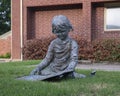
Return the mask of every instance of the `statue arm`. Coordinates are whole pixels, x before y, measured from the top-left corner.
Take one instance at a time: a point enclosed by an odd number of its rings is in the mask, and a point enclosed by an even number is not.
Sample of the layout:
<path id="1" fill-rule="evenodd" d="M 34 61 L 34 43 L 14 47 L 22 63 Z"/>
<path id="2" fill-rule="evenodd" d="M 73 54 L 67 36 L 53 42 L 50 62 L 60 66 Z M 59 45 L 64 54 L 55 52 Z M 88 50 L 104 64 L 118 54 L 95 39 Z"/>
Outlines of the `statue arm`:
<path id="1" fill-rule="evenodd" d="M 50 63 L 53 58 L 53 43 L 52 41 L 48 49 L 46 56 L 38 66 L 39 70 L 41 70 L 50 64 Z"/>
<path id="2" fill-rule="evenodd" d="M 73 69 L 73 72 L 75 68 L 78 63 L 78 45 L 76 41 L 72 41 L 71 52 L 70 62 L 67 68 L 68 69 Z"/>
<path id="3" fill-rule="evenodd" d="M 43 59 L 41 63 L 39 63 L 37 67 L 29 74 L 32 75 L 33 75 L 37 73 L 40 73 L 40 71 L 50 64 L 50 63 L 53 58 L 53 44 L 52 41 L 49 47 L 46 55 L 44 59 Z"/>

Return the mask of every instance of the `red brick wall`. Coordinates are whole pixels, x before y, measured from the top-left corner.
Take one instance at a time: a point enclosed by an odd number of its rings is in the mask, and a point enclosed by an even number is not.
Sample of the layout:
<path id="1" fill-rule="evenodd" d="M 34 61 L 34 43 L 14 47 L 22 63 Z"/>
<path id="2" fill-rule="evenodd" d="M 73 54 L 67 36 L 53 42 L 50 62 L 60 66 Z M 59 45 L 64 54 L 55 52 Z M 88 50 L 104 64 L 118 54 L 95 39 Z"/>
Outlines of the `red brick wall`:
<path id="1" fill-rule="evenodd" d="M 96 39 L 111 38 L 115 38 L 115 36 L 120 37 L 120 33 L 118 32 L 105 32 L 104 29 L 104 7 L 100 7 L 92 8 L 93 7 L 92 3 L 100 2 L 100 4 L 104 4 L 104 2 L 114 2 L 118 0 L 92 0 L 91 2 L 88 0 L 82 0 L 66 1 L 64 0 L 60 2 L 59 1 L 57 2 L 54 0 L 53 1 L 49 0 L 46 1 L 46 0 L 44 2 L 40 0 L 33 1 L 31 0 L 29 3 L 28 0 L 24 0 L 24 18 L 26 18 L 27 18 L 27 20 L 25 19 L 24 22 L 24 41 L 26 41 L 28 39 L 38 38 L 42 37 L 46 37 L 52 35 L 51 30 L 51 20 L 53 16 L 60 14 L 66 15 L 69 18 L 73 25 L 75 30 L 74 32 L 81 37 L 83 37 L 89 41 Z M 80 9 L 72 9 L 73 6 L 71 6 L 71 9 L 69 9 L 70 4 L 71 5 L 75 5 L 76 4 L 82 6 L 82 8 Z M 54 9 L 53 8 L 51 12 L 51 7 L 61 7 L 61 9 L 59 8 L 59 10 Z M 67 11 L 65 8 L 63 11 L 62 6 L 66 6 L 68 7 Z M 31 8 L 25 8 L 29 6 Z M 41 10 L 39 11 L 34 11 L 36 10 Z M 45 8 L 46 6 L 46 10 L 44 10 Z M 93 13 L 90 12 L 93 11 Z M 40 6 L 42 7 L 37 7 Z M 50 6 L 51 4 L 52 6 Z"/>
<path id="2" fill-rule="evenodd" d="M 107 39 L 114 38 L 115 39 L 120 38 L 120 31 L 105 31 L 104 28 L 104 7 L 97 7 L 93 9 L 93 13 L 92 17 L 93 15 L 92 20 L 92 38 L 93 40 L 98 39 Z"/>
<path id="3" fill-rule="evenodd" d="M 0 37 L 0 55 L 5 55 L 7 53 L 11 53 L 11 36 L 6 37 L 8 38 L 6 38 L 1 39 Z"/>
<path id="4" fill-rule="evenodd" d="M 82 10 L 80 9 L 71 9 L 73 10 L 67 9 L 69 10 L 60 10 L 46 11 L 41 11 L 35 12 L 35 19 L 36 17 L 35 22 L 35 26 L 36 24 L 35 29 L 36 34 L 35 32 L 35 38 L 39 38 L 48 36 L 53 35 L 52 32 L 51 25 L 51 21 L 53 17 L 53 16 L 57 15 L 62 14 L 68 17 L 70 20 L 74 28 L 74 35 L 75 33 L 80 35 L 82 33 L 81 31 L 82 27 L 81 29 L 82 14 Z"/>
<path id="5" fill-rule="evenodd" d="M 45 1 L 41 0 L 23 0 L 24 7 L 25 6 L 30 6 L 28 7 L 39 6 L 45 6 L 58 5 L 72 4 L 82 3 L 82 1 L 88 1 L 86 0 L 43 0 Z"/>
<path id="6" fill-rule="evenodd" d="M 23 31 L 22 29 L 23 35 L 23 43 L 27 41 L 26 40 L 35 38 L 39 38 L 43 37 L 50 36 L 52 35 L 51 30 L 51 20 L 54 15 L 62 14 L 67 16 L 70 20 L 71 21 L 74 28 L 74 31 L 77 35 L 78 36 L 86 38 L 89 41 L 97 39 L 112 38 L 120 38 L 120 31 L 116 32 L 115 31 L 111 32 L 105 32 L 104 29 L 104 7 L 101 6 L 102 3 L 103 5 L 107 2 L 117 2 L 120 0 L 22 0 L 23 2 L 22 8 L 23 12 L 23 19 L 22 17 L 23 25 Z M 20 58 L 21 52 L 20 39 L 21 41 L 20 34 L 20 0 L 12 0 L 12 27 L 13 35 L 12 42 L 13 40 L 12 47 L 12 57 L 15 58 Z M 81 7 L 78 7 L 74 8 L 74 5 L 79 6 Z M 96 5 L 97 4 L 96 8 L 92 5 Z"/>
<path id="7" fill-rule="evenodd" d="M 12 58 L 15 59 L 20 59 L 21 57 L 21 52 L 20 39 L 20 35 L 21 37 L 20 32 L 20 0 L 12 0 L 12 53 L 11 51 L 12 55 Z"/>
<path id="8" fill-rule="evenodd" d="M 44 22 L 47 22 L 47 26 L 51 26 L 50 25 L 49 23 L 51 22 L 48 22 L 49 21 L 51 21 L 48 19 L 52 19 L 51 15 L 52 16 L 53 16 L 52 14 L 58 14 L 56 10 L 56 13 L 54 12 L 55 10 L 50 12 L 49 8 L 55 6 L 53 7 L 57 7 L 66 6 L 66 7 L 73 4 L 81 4 L 82 0 L 66 0 L 68 1 L 64 0 L 43 0 L 45 1 L 41 0 L 30 0 L 32 1 L 28 0 L 22 0 L 24 1 L 23 4 L 23 12 L 24 16 L 23 16 L 24 18 L 23 23 L 24 29 L 23 27 L 24 37 L 24 41 L 23 43 L 27 40 L 29 39 L 36 38 L 37 34 L 35 37 L 35 34 L 33 33 L 37 33 L 38 34 L 37 30 L 36 32 L 36 28 L 35 26 L 38 26 L 33 24 L 36 22 L 33 22 L 33 18 L 38 19 L 39 19 L 39 18 L 38 14 L 42 13 L 47 15 L 42 17 L 47 17 L 46 19 L 47 21 L 46 21 L 41 20 Z M 32 10 L 29 9 L 34 8 L 36 7 L 39 7 L 41 10 L 43 7 L 50 7 L 48 8 L 47 8 L 48 12 L 49 13 L 51 14 L 47 14 L 46 14 L 47 12 L 46 13 L 42 11 L 36 12 L 32 9 Z M 45 27 L 44 29 L 42 26 L 42 29 L 39 29 L 40 30 L 46 29 L 46 33 L 48 31 L 50 34 L 47 35 L 50 35 L 51 33 L 51 29 L 49 27 L 47 28 Z M 44 24 L 39 26 L 41 26 L 46 25 L 41 22 L 41 24 Z M 72 14 L 70 13 L 65 13 L 68 14 Z M 33 15 L 33 14 L 37 14 L 38 15 Z M 60 11 L 58 12 L 62 14 Z M 31 23 L 32 21 L 32 25 L 30 25 Z M 43 19 L 45 18 L 41 18 Z M 36 19 L 35 21 L 37 21 Z M 38 27 L 37 29 L 38 31 Z M 39 36 L 41 35 L 37 35 Z M 80 6 L 81 8 L 81 5 Z M 52 12 L 54 13 L 51 13 Z M 36 17 L 38 18 L 35 18 Z"/>
<path id="9" fill-rule="evenodd" d="M 83 10 L 82 8 L 83 13 L 83 17 L 82 20 L 83 18 L 82 23 L 82 28 L 83 32 L 82 30 L 83 34 L 82 37 L 87 40 L 90 41 L 91 41 L 91 14 L 92 16 L 91 11 L 91 2 L 87 1 L 88 0 L 83 0 Z"/>

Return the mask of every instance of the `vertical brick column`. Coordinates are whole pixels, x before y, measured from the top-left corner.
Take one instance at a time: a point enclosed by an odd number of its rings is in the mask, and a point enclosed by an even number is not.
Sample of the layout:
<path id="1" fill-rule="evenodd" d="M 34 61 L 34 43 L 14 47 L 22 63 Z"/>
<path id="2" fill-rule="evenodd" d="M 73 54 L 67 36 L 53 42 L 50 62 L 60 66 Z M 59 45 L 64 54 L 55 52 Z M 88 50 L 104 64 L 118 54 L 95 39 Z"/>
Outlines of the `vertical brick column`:
<path id="1" fill-rule="evenodd" d="M 89 41 L 91 41 L 91 2 L 87 0 L 83 0 L 83 22 L 82 27 L 83 25 L 83 31 L 82 29 L 84 36 L 83 34 L 84 38 L 85 38 Z"/>
<path id="2" fill-rule="evenodd" d="M 11 51 L 12 55 L 12 59 L 14 60 L 19 59 L 21 59 L 21 54 L 20 39 L 20 0 L 12 0 L 12 27 L 11 25 L 12 29 L 12 53 Z"/>

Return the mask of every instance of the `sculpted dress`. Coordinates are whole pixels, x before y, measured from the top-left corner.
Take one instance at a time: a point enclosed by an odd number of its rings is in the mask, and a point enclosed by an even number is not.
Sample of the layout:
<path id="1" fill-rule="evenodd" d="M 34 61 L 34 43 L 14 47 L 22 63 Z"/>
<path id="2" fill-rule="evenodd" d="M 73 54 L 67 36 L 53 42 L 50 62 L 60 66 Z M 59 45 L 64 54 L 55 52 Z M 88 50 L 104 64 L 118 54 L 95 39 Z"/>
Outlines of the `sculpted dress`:
<path id="1" fill-rule="evenodd" d="M 37 68 L 32 71 L 29 76 L 26 76 L 18 78 L 20 80 L 31 80 L 29 81 L 43 80 L 52 79 L 54 77 L 58 78 L 58 79 L 65 76 L 74 78 L 85 78 L 86 76 L 82 74 L 77 73 L 75 72 L 75 68 L 78 62 L 78 46 L 76 42 L 72 39 L 68 37 L 65 41 L 63 41 L 58 38 L 52 41 L 48 49 L 47 55 L 46 56 L 43 60 L 37 67 Z M 37 70 L 37 74 L 35 74 L 36 72 Z"/>
<path id="2" fill-rule="evenodd" d="M 75 68 L 77 63 L 78 63 L 78 46 L 76 42 L 77 41 L 75 41 L 69 37 L 64 41 L 63 41 L 58 38 L 52 41 L 48 49 L 47 55 L 46 56 L 43 60 L 38 66 L 37 68 L 38 68 L 40 72 L 39 75 L 49 75 L 63 71 L 70 68 L 71 69 L 74 71 Z"/>

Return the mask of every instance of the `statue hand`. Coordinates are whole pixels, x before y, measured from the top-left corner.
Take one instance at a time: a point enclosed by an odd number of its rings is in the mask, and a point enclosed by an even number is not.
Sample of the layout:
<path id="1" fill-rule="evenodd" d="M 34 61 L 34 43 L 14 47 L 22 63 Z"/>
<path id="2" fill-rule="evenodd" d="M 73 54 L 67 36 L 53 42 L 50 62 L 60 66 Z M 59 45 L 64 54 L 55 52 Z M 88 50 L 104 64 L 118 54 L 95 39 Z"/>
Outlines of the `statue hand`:
<path id="1" fill-rule="evenodd" d="M 30 75 L 34 75 L 38 73 L 39 73 L 39 69 L 37 68 L 35 68 L 30 74 Z"/>

